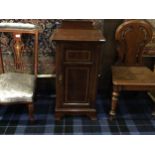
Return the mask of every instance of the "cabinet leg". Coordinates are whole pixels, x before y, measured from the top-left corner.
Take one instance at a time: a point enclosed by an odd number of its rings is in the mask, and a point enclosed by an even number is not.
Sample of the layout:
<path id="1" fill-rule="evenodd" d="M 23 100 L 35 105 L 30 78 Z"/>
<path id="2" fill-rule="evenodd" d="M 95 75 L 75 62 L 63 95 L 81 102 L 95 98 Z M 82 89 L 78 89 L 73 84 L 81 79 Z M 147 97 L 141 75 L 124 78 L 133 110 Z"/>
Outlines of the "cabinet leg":
<path id="1" fill-rule="evenodd" d="M 115 118 L 116 116 L 116 109 L 118 102 L 119 92 L 115 91 L 113 91 L 112 96 L 112 100 L 110 113 L 108 114 L 110 114 L 110 118 L 111 120 Z"/>
<path id="2" fill-rule="evenodd" d="M 96 121 L 97 119 L 96 113 L 90 113 L 86 115 L 93 121 Z"/>
<path id="3" fill-rule="evenodd" d="M 58 112 L 56 112 L 55 115 L 55 119 L 56 121 L 60 121 L 62 118 L 62 114 Z"/>

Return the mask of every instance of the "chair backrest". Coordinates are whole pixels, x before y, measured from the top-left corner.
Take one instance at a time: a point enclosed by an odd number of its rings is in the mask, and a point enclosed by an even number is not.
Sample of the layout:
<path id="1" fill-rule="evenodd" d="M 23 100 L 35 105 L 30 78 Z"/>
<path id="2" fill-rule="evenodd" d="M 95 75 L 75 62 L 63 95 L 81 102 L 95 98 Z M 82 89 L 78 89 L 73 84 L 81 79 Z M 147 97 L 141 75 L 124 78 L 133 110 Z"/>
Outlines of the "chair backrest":
<path id="1" fill-rule="evenodd" d="M 129 66 L 133 66 L 142 65 L 142 60 L 143 50 L 145 46 L 152 38 L 152 29 L 151 25 L 147 22 L 142 20 L 131 20 L 123 23 L 118 27 L 115 34 L 115 38 L 117 46 L 118 58 L 117 64 L 121 64 Z"/>
<path id="2" fill-rule="evenodd" d="M 3 48 L 2 45 L 0 48 L 0 65 L 1 69 L 0 72 L 18 72 L 31 73 L 37 75 L 38 54 L 38 28 L 34 26 L 33 28 L 30 24 L 30 26 L 27 24 L 20 24 L 11 25 L 5 24 L 5 25 L 1 23 L 0 28 L 0 33 L 7 37 L 8 34 L 9 38 L 9 41 L 7 41 L 7 45 L 5 46 L 10 47 L 10 48 L 4 51 L 3 49 L 5 45 L 2 42 L 1 45 L 3 44 Z M 25 43 L 25 39 L 23 39 L 22 35 L 28 35 L 34 37 L 34 38 L 31 44 L 33 45 L 27 45 L 29 46 L 33 46 L 33 50 L 30 52 L 31 51 L 26 51 L 27 48 Z"/>

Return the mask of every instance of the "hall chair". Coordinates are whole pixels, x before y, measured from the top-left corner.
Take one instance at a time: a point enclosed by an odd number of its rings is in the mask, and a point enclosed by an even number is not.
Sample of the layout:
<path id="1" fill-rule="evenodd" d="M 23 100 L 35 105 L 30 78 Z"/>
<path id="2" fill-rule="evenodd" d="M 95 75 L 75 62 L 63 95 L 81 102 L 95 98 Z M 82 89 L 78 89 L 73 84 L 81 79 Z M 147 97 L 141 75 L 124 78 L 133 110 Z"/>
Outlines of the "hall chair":
<path id="1" fill-rule="evenodd" d="M 3 34 L 3 32 L 6 36 L 7 34 L 12 38 L 12 42 L 11 46 L 13 54 L 11 54 L 13 61 L 12 60 L 13 65 L 12 70 L 8 69 L 7 64 L 8 66 L 7 59 L 3 57 L 6 55 L 2 48 L 0 48 L 0 65 L 1 69 L 0 78 L 0 104 L 5 105 L 26 104 L 28 108 L 29 118 L 30 122 L 34 121 L 34 102 L 33 104 L 34 98 L 35 90 L 37 74 L 38 58 L 38 34 L 39 30 L 38 27 L 32 24 L 16 23 L 0 23 L 0 33 Z M 25 50 L 24 42 L 22 36 L 23 34 L 34 35 L 34 42 L 33 46 L 34 46 L 32 54 L 33 58 L 32 59 L 33 63 L 32 64 L 34 65 L 30 65 L 28 66 L 32 66 L 32 72 L 26 72 L 27 61 L 25 61 L 24 56 L 26 51 Z M 0 107 L 3 108 L 2 106 Z"/>
<path id="2" fill-rule="evenodd" d="M 155 74 L 148 68 L 143 65 L 143 61 L 142 58 L 143 54 L 143 50 L 146 44 L 150 42 L 152 38 L 152 28 L 150 24 L 145 21 L 141 20 L 130 20 L 121 24 L 117 29 L 115 33 L 115 38 L 117 46 L 117 52 L 118 56 L 117 63 L 113 66 L 112 67 L 112 86 L 113 84 L 112 100 L 110 114 L 110 118 L 112 119 L 116 117 L 116 109 L 118 105 L 118 98 L 120 94 L 121 91 L 148 91 L 155 90 Z M 151 114 L 155 114 L 154 112 Z"/>

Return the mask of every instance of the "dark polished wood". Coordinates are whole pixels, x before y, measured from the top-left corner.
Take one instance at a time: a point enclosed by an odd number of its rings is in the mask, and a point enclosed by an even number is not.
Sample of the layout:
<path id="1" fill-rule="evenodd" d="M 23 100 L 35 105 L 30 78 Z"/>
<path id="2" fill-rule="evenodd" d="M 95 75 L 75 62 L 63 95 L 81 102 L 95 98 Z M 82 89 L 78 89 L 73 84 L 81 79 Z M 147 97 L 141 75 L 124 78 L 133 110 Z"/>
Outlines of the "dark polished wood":
<path id="1" fill-rule="evenodd" d="M 27 28 L 9 27 L 0 27 L 0 33 L 3 32 L 12 34 L 13 38 L 13 51 L 15 71 L 18 72 L 23 73 L 24 71 L 24 63 L 22 58 L 23 56 L 24 42 L 22 40 L 22 34 L 29 34 L 34 35 L 34 49 L 33 53 L 34 59 L 33 72 L 35 76 L 36 77 L 37 77 L 38 63 L 38 34 L 40 31 L 40 29 L 38 27 L 34 28 Z M 31 122 L 34 121 L 34 103 L 32 102 L 27 102 L 29 103 L 24 103 L 29 106 L 28 107 L 29 118 Z M 2 73 L 6 72 L 5 71 L 3 63 L 3 58 L 1 48 L 0 49 L 0 64 L 2 69 Z M 19 102 L 18 103 L 19 105 Z"/>
<path id="2" fill-rule="evenodd" d="M 118 27 L 115 34 L 115 38 L 117 43 L 118 59 L 116 65 L 112 67 L 112 81 L 113 85 L 112 102 L 111 107 L 110 116 L 115 117 L 116 113 L 116 109 L 118 102 L 118 98 L 121 91 L 146 91 L 155 90 L 155 74 L 148 68 L 144 66 L 142 60 L 143 50 L 145 46 L 152 38 L 152 29 L 150 25 L 146 22 L 141 20 L 131 20 L 125 22 Z"/>
<path id="3" fill-rule="evenodd" d="M 88 43 L 93 42 L 91 43 L 100 42 L 104 42 L 105 40 L 105 39 L 102 35 L 101 31 L 100 30 L 92 29 L 67 29 L 59 28 L 61 29 L 57 29 L 53 35 L 55 35 L 52 38 L 54 37 L 54 40 L 58 42 L 62 41 L 66 41 L 77 42 L 77 41 L 82 42 L 90 42 Z"/>
<path id="4" fill-rule="evenodd" d="M 102 34 L 99 30 L 94 29 L 91 24 L 87 30 L 86 27 L 82 28 L 84 24 L 83 21 L 81 27 L 81 21 L 74 24 L 76 27 L 74 30 L 71 23 L 71 28 L 66 27 L 62 27 L 56 30 L 51 39 L 56 43 L 56 103 L 55 116 L 56 120 L 60 120 L 63 115 L 84 115 L 89 116 L 92 120 L 96 120 L 96 110 L 95 103 L 97 87 L 97 82 L 98 78 L 97 78 L 99 71 L 100 59 L 100 55 L 102 44 L 105 40 Z M 79 25 L 79 29 L 78 27 L 77 25 Z M 89 28 L 92 27 L 92 29 Z"/>

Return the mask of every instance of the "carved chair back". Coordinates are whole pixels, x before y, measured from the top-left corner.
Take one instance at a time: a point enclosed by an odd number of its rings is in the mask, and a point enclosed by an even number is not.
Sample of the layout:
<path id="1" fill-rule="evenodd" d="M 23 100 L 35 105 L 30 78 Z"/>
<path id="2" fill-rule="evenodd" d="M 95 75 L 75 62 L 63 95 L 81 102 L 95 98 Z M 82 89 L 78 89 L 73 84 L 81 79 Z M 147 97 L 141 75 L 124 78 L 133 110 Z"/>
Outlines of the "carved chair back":
<path id="1" fill-rule="evenodd" d="M 10 44 L 5 46 L 10 46 L 11 54 L 7 54 L 4 52 L 2 47 L 0 45 L 0 74 L 2 71 L 2 73 L 10 71 L 16 72 L 29 73 L 35 74 L 36 77 L 37 75 L 38 56 L 38 33 L 37 31 L 31 32 L 31 31 L 29 32 L 15 31 L 6 32 L 5 30 L 5 34 L 11 34 L 11 39 L 9 38 L 10 40 L 12 40 L 7 43 Z M 31 54 L 25 52 L 27 47 L 25 45 L 25 40 L 22 36 L 23 34 L 27 36 L 27 35 L 32 36 L 34 35 L 34 38 L 32 43 L 33 48 L 31 52 Z M 1 34 L 3 33 L 4 35 L 3 31 Z M 32 65 L 33 63 L 33 67 Z"/>
<path id="2" fill-rule="evenodd" d="M 145 21 L 139 20 L 132 20 L 125 22 L 118 27 L 115 34 L 115 38 L 117 46 L 118 58 L 117 64 L 121 65 L 131 66 L 135 66 L 142 65 L 142 60 L 143 50 L 146 44 L 150 41 L 151 41 L 152 35 L 152 28 L 150 24 Z"/>

